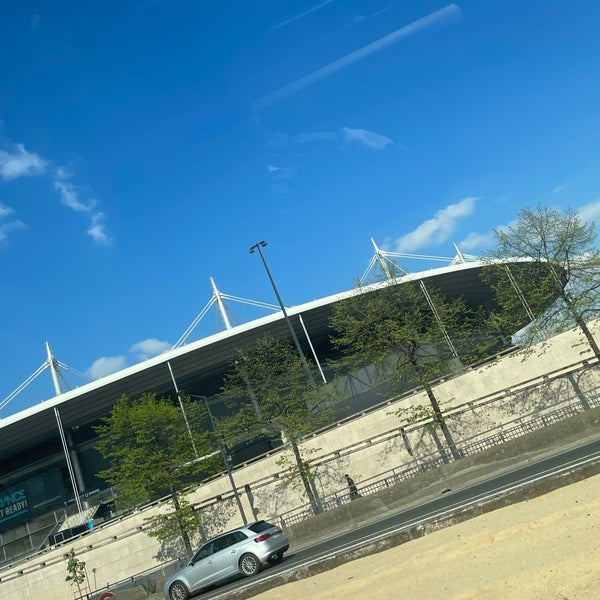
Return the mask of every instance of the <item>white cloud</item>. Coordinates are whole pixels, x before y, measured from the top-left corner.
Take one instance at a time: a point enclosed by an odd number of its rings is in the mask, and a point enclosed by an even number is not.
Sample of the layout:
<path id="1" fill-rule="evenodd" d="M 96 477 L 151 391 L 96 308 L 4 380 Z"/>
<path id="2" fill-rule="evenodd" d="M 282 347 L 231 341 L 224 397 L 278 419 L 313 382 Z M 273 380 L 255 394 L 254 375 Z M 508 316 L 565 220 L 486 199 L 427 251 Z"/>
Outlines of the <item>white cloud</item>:
<path id="1" fill-rule="evenodd" d="M 460 250 L 468 253 L 476 250 L 481 251 L 486 249 L 492 246 L 494 242 L 494 237 L 491 233 L 485 234 L 473 233 L 469 233 L 464 239 L 457 244 Z"/>
<path id="2" fill-rule="evenodd" d="M 458 245 L 461 251 L 469 252 L 475 250 L 484 250 L 493 246 L 495 242 L 495 238 L 493 232 L 485 234 L 473 233 L 469 233 Z M 594 222 L 600 224 L 600 199 L 582 207 L 577 210 L 577 214 L 583 223 L 590 223 Z M 500 232 L 506 232 L 512 227 L 517 226 L 517 220 L 513 220 L 506 224 L 502 224 L 495 227 L 494 230 Z"/>
<path id="3" fill-rule="evenodd" d="M 58 167 L 50 176 L 63 204 L 74 211 L 91 215 L 91 223 L 87 230 L 88 235 L 98 244 L 106 245 L 112 242 L 105 223 L 106 217 L 104 213 L 95 210 L 98 204 L 98 200 L 92 199 L 84 203 L 80 198 L 82 188 L 71 183 L 72 173 L 63 167 Z M 14 150 L 8 151 L 0 149 L 0 179 L 7 181 L 29 176 L 45 174 L 49 163 L 34 152 L 28 152 L 23 144 L 13 144 Z M 0 235 L 0 241 L 6 241 L 8 231 L 25 227 L 21 221 L 12 221 L 1 224 Z M 0 218 L 6 218 L 6 211 L 8 207 L 4 207 L 0 212 Z"/>
<path id="4" fill-rule="evenodd" d="M 160 341 L 155 338 L 150 338 L 134 344 L 130 347 L 129 351 L 136 355 L 137 360 L 143 360 L 158 355 L 172 347 L 171 343 L 164 341 Z"/>
<path id="5" fill-rule="evenodd" d="M 295 163 L 291 163 L 283 166 L 277 166 L 270 164 L 268 166 L 268 171 L 274 180 L 280 182 L 291 180 L 295 175 L 297 171 L 298 165 Z"/>
<path id="6" fill-rule="evenodd" d="M 393 140 L 381 134 L 363 129 L 352 129 L 344 126 L 341 131 L 346 143 L 356 142 L 365 145 L 371 149 L 380 150 L 384 148 L 388 145 L 393 145 Z"/>
<path id="7" fill-rule="evenodd" d="M 4 244 L 8 238 L 8 234 L 12 231 L 26 228 L 24 223 L 17 219 L 11 219 L 11 218 L 15 211 L 10 207 L 0 202 L 0 245 Z"/>
<path id="8" fill-rule="evenodd" d="M 393 145 L 394 141 L 388 137 L 378 133 L 364 129 L 355 129 L 347 127 L 342 127 L 339 133 L 333 132 L 313 132 L 297 134 L 290 134 L 282 131 L 274 132 L 270 132 L 266 134 L 266 145 L 269 150 L 278 150 L 286 148 L 290 146 L 304 144 L 314 142 L 341 142 L 346 144 L 353 143 L 358 143 L 366 146 L 372 149 L 379 150 L 384 148 L 388 145 Z"/>
<path id="9" fill-rule="evenodd" d="M 91 212 L 97 203 L 94 199 L 87 203 L 81 202 L 79 198 L 79 188 L 68 180 L 73 176 L 63 168 L 59 167 L 56 172 L 54 180 L 54 186 L 59 192 L 62 203 L 76 212 Z"/>
<path id="10" fill-rule="evenodd" d="M 342 148 L 348 144 L 359 144 L 373 150 L 382 150 L 388 145 L 394 144 L 393 140 L 381 134 L 364 129 L 355 129 L 344 127 L 337 132 L 313 132 L 294 134 L 281 131 L 274 132 L 264 131 L 266 146 L 270 153 L 270 162 L 265 166 L 272 179 L 271 188 L 272 192 L 279 195 L 285 195 L 289 193 L 290 189 L 288 182 L 293 180 L 302 163 L 303 154 L 296 152 L 292 153 L 290 146 L 320 142 L 335 142 L 338 148 Z"/>
<path id="11" fill-rule="evenodd" d="M 433 218 L 424 222 L 411 232 L 399 238 L 395 242 L 395 252 L 404 253 L 410 253 L 433 244 L 438 244 L 447 240 L 455 230 L 458 222 L 464 217 L 470 215 L 474 210 L 476 198 L 472 197 L 468 197 L 455 204 L 452 204 L 438 211 Z"/>
<path id="12" fill-rule="evenodd" d="M 14 213 L 14 209 L 0 202 L 0 220 L 1 220 L 13 214 Z"/>
<path id="13" fill-rule="evenodd" d="M 87 372 L 93 379 L 97 379 L 121 370 L 126 367 L 127 362 L 125 356 L 121 355 L 122 356 L 107 357 L 103 357 L 96 360 L 88 370 Z"/>
<path id="14" fill-rule="evenodd" d="M 59 167 L 56 171 L 54 178 L 54 187 L 58 190 L 62 203 L 69 208 L 76 212 L 91 214 L 91 222 L 86 232 L 97 244 L 104 245 L 109 245 L 112 241 L 105 222 L 107 216 L 102 212 L 93 212 L 99 202 L 94 199 L 84 202 L 80 200 L 80 196 L 81 188 L 75 185 L 70 181 L 72 174 L 63 167 Z"/>
<path id="15" fill-rule="evenodd" d="M 132 360 L 125 355 L 121 355 L 109 357 L 98 358 L 86 372 L 94 379 L 109 375 L 125 368 L 133 362 L 138 362 L 155 356 L 171 348 L 172 344 L 168 342 L 159 340 L 155 338 L 150 338 L 134 344 L 129 349 Z"/>
<path id="16" fill-rule="evenodd" d="M 277 132 L 268 132 L 266 135 L 266 142 L 267 148 L 273 149 L 280 148 L 284 148 L 289 146 L 319 141 L 332 141 L 334 142 L 338 140 L 338 135 L 333 132 L 313 132 L 298 134 L 294 135 L 286 132 L 279 131 Z"/>
<path id="17" fill-rule="evenodd" d="M 386 47 L 399 40 L 419 32 L 431 26 L 447 21 L 454 20 L 462 15 L 462 9 L 454 3 L 433 12 L 404 26 L 381 38 L 354 51 L 271 93 L 253 103 L 253 110 L 260 111 L 304 89 L 348 66 Z"/>
<path id="18" fill-rule="evenodd" d="M 109 245 L 112 243 L 112 239 L 106 226 L 105 221 L 105 214 L 101 212 L 92 214 L 91 223 L 87 230 L 88 235 L 97 243 L 103 245 Z"/>
<path id="19" fill-rule="evenodd" d="M 32 152 L 28 152 L 23 144 L 16 144 L 14 152 L 8 152 L 0 149 L 0 177 L 5 180 L 13 180 L 22 177 L 37 175 L 44 173 L 48 163 L 38 155 Z"/>
<path id="20" fill-rule="evenodd" d="M 600 220 L 600 200 L 589 204 L 582 207 L 577 211 L 579 217 L 583 222 L 590 223 L 594 222 L 598 223 Z"/>

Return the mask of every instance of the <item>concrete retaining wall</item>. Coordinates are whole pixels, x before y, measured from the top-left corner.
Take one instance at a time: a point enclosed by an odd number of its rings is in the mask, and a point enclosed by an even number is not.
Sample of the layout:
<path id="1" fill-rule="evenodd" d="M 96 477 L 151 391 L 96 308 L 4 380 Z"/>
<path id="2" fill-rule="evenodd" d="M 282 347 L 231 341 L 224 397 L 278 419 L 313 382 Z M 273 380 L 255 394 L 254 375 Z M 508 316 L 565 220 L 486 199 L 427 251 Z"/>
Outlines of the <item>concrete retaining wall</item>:
<path id="1" fill-rule="evenodd" d="M 106 527 L 97 527 L 92 533 L 5 570 L 0 575 L 0 596 L 17 600 L 41 597 L 50 600 L 73 597 L 73 591 L 65 581 L 66 565 L 64 554 L 73 548 L 78 558 L 86 562 L 89 581 L 99 587 L 151 568 L 170 558 L 169 553 L 145 533 L 144 518 L 161 510 L 161 506 L 153 506 L 123 518 Z M 295 545 L 302 545 L 323 536 L 327 537 L 339 529 L 422 499 L 424 493 L 438 494 L 444 487 L 454 487 L 464 478 L 483 477 L 491 471 L 514 466 L 516 458 L 525 460 L 562 444 L 576 444 L 583 431 L 599 431 L 599 411 L 588 411 L 567 421 L 424 474 L 413 480 L 346 505 L 289 528 L 288 532 Z M 317 490 L 322 496 L 344 487 L 343 474 L 350 471 L 357 481 L 414 460 L 398 431 L 402 423 L 390 413 L 401 406 L 427 403 L 425 396 L 417 393 L 306 440 L 303 447 L 317 451 L 311 457 L 317 465 Z M 533 353 L 524 362 L 522 356 L 511 355 L 494 364 L 474 370 L 437 386 L 436 393 L 446 408 L 463 414 L 470 403 L 511 386 L 517 387 L 525 381 L 582 360 L 576 332 L 568 332 L 551 340 L 543 353 Z M 279 477 L 278 452 L 269 457 L 236 470 L 234 474 L 237 487 L 251 486 L 254 501 L 251 505 L 247 494 L 242 495 L 246 515 L 268 519 L 307 502 L 299 490 L 281 487 Z M 201 507 L 206 536 L 240 525 L 241 519 L 232 499 L 216 504 L 209 501 L 219 495 L 231 497 L 231 488 L 225 476 L 195 490 L 190 499 Z M 436 449 L 431 437 L 419 429 L 407 427 L 410 444 L 416 453 L 425 456 Z M 479 412 L 497 427 L 514 416 L 514 411 L 498 411 L 490 404 Z M 583 393 L 599 385 L 598 368 L 578 381 Z M 598 320 L 595 325 L 597 334 L 600 326 Z"/>

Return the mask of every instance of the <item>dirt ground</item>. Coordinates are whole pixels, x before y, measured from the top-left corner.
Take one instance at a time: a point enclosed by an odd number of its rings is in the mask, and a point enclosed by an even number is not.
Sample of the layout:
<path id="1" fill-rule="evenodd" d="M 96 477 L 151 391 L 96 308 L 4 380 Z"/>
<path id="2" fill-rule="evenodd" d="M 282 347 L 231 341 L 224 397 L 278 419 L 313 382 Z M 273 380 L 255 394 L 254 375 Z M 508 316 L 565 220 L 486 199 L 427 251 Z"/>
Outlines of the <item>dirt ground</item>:
<path id="1" fill-rule="evenodd" d="M 600 475 L 533 499 L 492 512 L 381 553 L 347 563 L 333 570 L 256 595 L 254 600 L 306 600 L 362 600 L 366 599 L 441 600 L 504 600 L 508 598 L 528 600 L 597 600 L 600 596 Z"/>

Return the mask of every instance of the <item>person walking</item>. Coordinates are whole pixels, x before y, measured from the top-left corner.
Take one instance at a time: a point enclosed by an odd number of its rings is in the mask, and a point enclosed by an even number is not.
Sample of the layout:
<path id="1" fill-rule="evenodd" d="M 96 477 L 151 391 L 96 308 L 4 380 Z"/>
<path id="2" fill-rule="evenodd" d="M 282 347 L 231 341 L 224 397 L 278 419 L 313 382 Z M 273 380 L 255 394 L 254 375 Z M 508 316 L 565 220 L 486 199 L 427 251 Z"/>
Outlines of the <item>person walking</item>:
<path id="1" fill-rule="evenodd" d="M 350 497 L 351 500 L 353 500 L 361 496 L 358 492 L 357 488 L 353 479 L 347 474 L 345 474 L 345 478 L 348 485 Z"/>

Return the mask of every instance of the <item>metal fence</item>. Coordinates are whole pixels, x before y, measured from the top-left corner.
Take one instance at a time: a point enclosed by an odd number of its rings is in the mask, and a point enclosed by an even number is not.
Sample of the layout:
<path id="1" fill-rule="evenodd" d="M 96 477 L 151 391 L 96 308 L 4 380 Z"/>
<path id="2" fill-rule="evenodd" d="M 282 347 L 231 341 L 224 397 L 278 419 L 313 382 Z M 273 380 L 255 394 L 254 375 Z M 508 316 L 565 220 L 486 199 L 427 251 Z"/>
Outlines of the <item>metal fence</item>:
<path id="1" fill-rule="evenodd" d="M 590 408 L 600 407 L 600 387 L 595 387 L 582 403 L 576 394 L 562 398 L 558 405 L 554 405 L 541 414 L 535 412 L 529 413 L 489 430 L 478 432 L 469 439 L 464 440 L 457 446 L 461 457 L 470 456 L 487 449 L 524 436 L 532 432 L 560 422 L 570 417 L 581 413 Z M 437 452 L 413 459 L 410 463 L 401 465 L 385 471 L 365 480 L 357 487 L 360 495 L 368 495 L 404 481 L 423 473 L 437 468 L 453 460 L 449 453 L 441 457 Z M 290 526 L 316 515 L 310 503 L 281 514 L 271 520 L 282 526 Z M 351 501 L 348 490 L 343 488 L 320 499 L 319 506 L 322 513 Z M 420 427 L 430 427 L 432 422 L 425 422 Z M 404 432 L 398 432 L 397 437 L 402 436 Z M 547 378 L 543 384 L 549 383 Z"/>
<path id="2" fill-rule="evenodd" d="M 569 395 L 564 395 L 540 412 L 532 412 L 485 430 L 476 430 L 469 425 L 472 436 L 462 439 L 457 443 L 461 456 L 469 456 L 561 421 L 590 408 L 600 406 L 600 386 L 588 390 L 583 400 L 575 391 Z M 4 566 L 14 566 L 21 560 L 29 560 L 46 545 L 51 534 L 64 527 L 64 522 L 73 511 L 72 506 L 60 511 L 55 511 L 47 517 L 48 522 L 35 528 L 31 523 L 25 524 L 21 537 L 12 539 L 5 535 L 0 538 L 3 553 L 0 557 L 0 563 L 4 561 Z M 359 494 L 367 495 L 414 477 L 419 474 L 439 467 L 453 459 L 449 453 L 436 452 L 424 453 L 410 461 L 383 471 L 359 483 Z M 580 375 L 590 370 L 600 370 L 600 366 L 584 362 L 524 383 L 517 389 L 509 388 L 468 403 L 469 407 L 460 407 L 448 415 L 447 422 L 460 418 L 462 414 L 475 409 L 483 412 L 519 394 L 540 389 L 550 383 L 564 380 L 574 374 Z M 313 516 L 315 511 L 309 503 L 267 518 L 283 526 L 290 526 Z M 320 511 L 324 512 L 351 501 L 346 487 L 327 494 L 320 494 L 318 505 Z M 374 443 L 389 441 L 392 436 L 399 437 L 412 455 L 412 450 L 408 441 L 407 432 L 414 434 L 427 428 L 432 429 L 432 421 L 423 421 L 406 428 L 397 428 Z M 361 451 L 372 440 L 368 440 L 345 450 L 348 454 Z M 222 498 L 212 498 L 203 503 L 199 509 L 209 506 L 217 506 Z M 112 490 L 106 490 L 98 497 L 113 496 Z M 338 451 L 331 454 L 326 460 L 334 461 Z M 386 405 L 399 399 L 395 398 L 388 400 Z M 96 498 L 90 498 L 89 503 L 95 502 Z M 344 419 L 344 423 L 351 419 Z M 12 564 L 6 565 L 9 560 Z"/>

